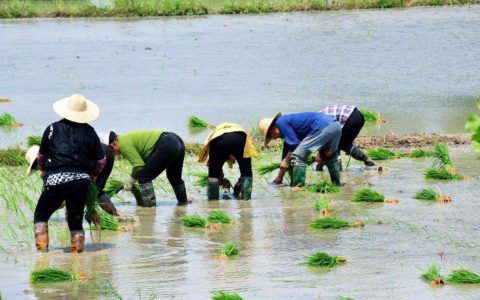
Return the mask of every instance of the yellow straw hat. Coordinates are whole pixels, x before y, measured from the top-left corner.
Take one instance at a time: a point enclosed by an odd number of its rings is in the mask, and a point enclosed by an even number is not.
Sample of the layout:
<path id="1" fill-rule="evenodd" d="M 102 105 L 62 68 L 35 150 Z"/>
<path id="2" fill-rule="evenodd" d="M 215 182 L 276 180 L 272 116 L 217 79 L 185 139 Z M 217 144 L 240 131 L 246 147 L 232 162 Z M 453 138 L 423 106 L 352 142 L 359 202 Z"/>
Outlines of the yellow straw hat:
<path id="1" fill-rule="evenodd" d="M 99 109 L 97 105 L 93 102 L 87 99 L 83 96 L 79 94 L 75 94 L 71 96 L 58 101 L 53 104 L 53 110 L 62 117 L 73 122 L 78 123 L 87 123 L 92 121 L 98 118 L 99 114 Z"/>
<path id="2" fill-rule="evenodd" d="M 267 146 L 271 139 L 271 138 L 268 137 L 268 135 L 274 122 L 281 116 L 281 113 L 277 113 L 274 117 L 270 118 L 265 118 L 261 120 L 260 121 L 258 126 L 261 133 L 264 138 L 264 145 Z"/>
<path id="3" fill-rule="evenodd" d="M 27 161 L 29 165 L 27 172 L 28 175 L 32 173 L 32 168 L 33 166 L 36 162 L 40 147 L 37 145 L 33 145 L 35 146 L 30 147 L 26 153 L 25 158 Z"/>

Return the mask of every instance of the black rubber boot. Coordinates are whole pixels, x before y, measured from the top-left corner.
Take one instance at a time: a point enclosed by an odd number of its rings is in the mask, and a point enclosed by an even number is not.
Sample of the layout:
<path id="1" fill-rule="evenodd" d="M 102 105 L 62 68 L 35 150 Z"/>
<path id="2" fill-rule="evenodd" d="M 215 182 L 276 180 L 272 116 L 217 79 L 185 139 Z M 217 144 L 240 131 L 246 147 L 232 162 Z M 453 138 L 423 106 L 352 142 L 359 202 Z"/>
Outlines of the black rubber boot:
<path id="1" fill-rule="evenodd" d="M 137 199 L 137 203 L 139 206 L 146 207 L 151 207 L 156 206 L 156 198 L 155 193 L 152 182 L 148 182 L 146 183 L 138 183 L 139 196 L 141 196 Z"/>
<path id="2" fill-rule="evenodd" d="M 315 170 L 321 172 L 325 171 L 324 170 L 324 163 L 317 163 L 316 168 Z"/>
<path id="3" fill-rule="evenodd" d="M 355 159 L 361 161 L 363 161 L 366 166 L 373 166 L 376 164 L 370 159 L 369 159 L 367 155 L 360 149 L 354 145 L 353 144 L 351 151 L 350 150 L 350 155 Z"/>
<path id="4" fill-rule="evenodd" d="M 250 200 L 251 198 L 253 181 L 252 177 L 241 177 L 241 199 L 244 200 Z"/>
<path id="5" fill-rule="evenodd" d="M 331 181 L 334 185 L 339 186 L 341 185 L 340 178 L 340 167 L 337 159 L 336 158 L 333 162 L 329 163 L 326 164 L 329 171 Z"/>
<path id="6" fill-rule="evenodd" d="M 207 191 L 208 200 L 219 200 L 219 196 L 220 184 L 219 180 L 216 178 L 208 178 L 208 182 Z"/>
<path id="7" fill-rule="evenodd" d="M 184 183 L 181 183 L 181 184 L 174 186 L 171 187 L 173 188 L 177 201 L 178 201 L 178 205 L 186 205 L 188 202 L 186 188 Z"/>

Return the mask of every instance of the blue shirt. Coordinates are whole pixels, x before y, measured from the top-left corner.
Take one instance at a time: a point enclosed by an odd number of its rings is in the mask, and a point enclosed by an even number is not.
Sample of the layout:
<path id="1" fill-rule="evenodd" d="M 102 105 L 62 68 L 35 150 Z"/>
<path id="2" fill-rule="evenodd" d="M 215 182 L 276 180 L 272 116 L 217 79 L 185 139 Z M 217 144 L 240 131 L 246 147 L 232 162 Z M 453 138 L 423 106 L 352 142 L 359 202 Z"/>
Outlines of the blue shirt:
<path id="1" fill-rule="evenodd" d="M 306 112 L 304 113 L 297 113 L 280 116 L 277 120 L 276 124 L 285 143 L 288 147 L 290 151 L 293 151 L 301 142 L 304 139 L 308 136 L 318 133 L 331 123 L 336 121 L 335 117 L 318 112 Z"/>

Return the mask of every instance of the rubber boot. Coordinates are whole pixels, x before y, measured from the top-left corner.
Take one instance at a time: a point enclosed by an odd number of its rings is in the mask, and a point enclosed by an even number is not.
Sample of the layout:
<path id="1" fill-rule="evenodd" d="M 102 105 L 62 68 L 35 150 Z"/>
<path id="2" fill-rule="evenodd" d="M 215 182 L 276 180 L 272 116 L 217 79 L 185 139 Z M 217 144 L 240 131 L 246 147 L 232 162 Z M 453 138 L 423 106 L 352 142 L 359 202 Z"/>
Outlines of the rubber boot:
<path id="1" fill-rule="evenodd" d="M 316 168 L 315 170 L 320 172 L 324 171 L 324 163 L 317 163 Z"/>
<path id="2" fill-rule="evenodd" d="M 74 253 L 80 253 L 84 251 L 85 235 L 84 231 L 82 230 L 78 230 L 76 231 L 71 231 L 71 252 Z"/>
<path id="3" fill-rule="evenodd" d="M 350 154 L 354 159 L 361 161 L 363 161 L 366 166 L 374 166 L 375 164 L 363 151 L 354 145 L 353 145 L 351 149 Z"/>
<path id="4" fill-rule="evenodd" d="M 174 186 L 171 187 L 173 188 L 177 201 L 178 201 L 178 205 L 186 205 L 188 202 L 186 188 L 184 183 L 181 183 L 181 184 Z"/>
<path id="5" fill-rule="evenodd" d="M 253 181 L 252 177 L 241 177 L 241 199 L 244 200 L 250 200 L 251 198 Z"/>
<path id="6" fill-rule="evenodd" d="M 216 178 L 208 178 L 208 182 L 207 191 L 208 200 L 219 200 L 219 196 L 220 184 L 219 180 Z"/>
<path id="7" fill-rule="evenodd" d="M 341 157 L 339 155 L 338 160 L 339 170 L 342 171 L 343 171 L 343 166 Z"/>
<path id="8" fill-rule="evenodd" d="M 291 186 L 298 187 L 304 186 L 305 185 L 306 175 L 306 165 L 295 165 L 293 168 Z"/>
<path id="9" fill-rule="evenodd" d="M 145 183 L 138 183 L 140 197 L 139 198 L 141 199 L 137 199 L 137 203 L 139 206 L 146 207 L 152 207 L 156 206 L 156 200 L 155 193 L 152 182 L 149 182 Z"/>
<path id="10" fill-rule="evenodd" d="M 331 162 L 327 162 L 326 165 L 328 169 L 330 175 L 331 181 L 334 185 L 339 186 L 341 185 L 340 178 L 340 167 L 337 159 L 336 158 Z"/>
<path id="11" fill-rule="evenodd" d="M 48 252 L 49 242 L 48 227 L 48 223 L 46 222 L 39 222 L 34 224 L 34 229 L 35 241 L 37 252 Z"/>
<path id="12" fill-rule="evenodd" d="M 114 205 L 111 201 L 107 194 L 103 193 L 98 197 L 99 205 L 104 211 L 113 216 L 118 216 L 118 213 Z"/>

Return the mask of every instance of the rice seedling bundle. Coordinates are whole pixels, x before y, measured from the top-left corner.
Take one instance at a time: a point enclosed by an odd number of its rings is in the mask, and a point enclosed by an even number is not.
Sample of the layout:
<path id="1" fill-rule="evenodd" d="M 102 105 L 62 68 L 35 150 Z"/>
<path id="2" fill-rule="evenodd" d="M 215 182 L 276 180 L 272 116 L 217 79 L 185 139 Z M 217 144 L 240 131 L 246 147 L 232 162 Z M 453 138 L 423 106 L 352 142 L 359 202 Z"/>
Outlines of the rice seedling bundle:
<path id="1" fill-rule="evenodd" d="M 355 192 L 353 199 L 353 201 L 358 202 L 382 202 L 385 200 L 385 196 L 379 192 L 369 188 L 361 188 Z"/>
<path id="2" fill-rule="evenodd" d="M 74 281 L 78 279 L 78 275 L 56 268 L 47 268 L 38 270 L 32 272 L 30 278 L 31 283 L 50 283 L 55 282 L 70 281 L 70 280 Z"/>
<path id="3" fill-rule="evenodd" d="M 434 201 L 438 200 L 438 199 L 440 195 L 438 192 L 432 189 L 428 188 L 423 188 L 416 193 L 414 197 L 415 199 L 424 200 L 430 200 Z"/>
<path id="4" fill-rule="evenodd" d="M 423 279 L 434 284 L 444 284 L 444 282 L 443 278 L 440 273 L 440 266 L 434 262 L 421 276 L 422 278 Z"/>
<path id="5" fill-rule="evenodd" d="M 360 111 L 363 116 L 365 121 L 368 122 L 376 122 L 380 121 L 380 114 L 377 112 L 373 112 L 366 109 L 360 109 Z"/>
<path id="6" fill-rule="evenodd" d="M 411 152 L 410 152 L 408 156 L 412 158 L 430 157 L 431 155 L 432 157 L 433 153 L 434 152 L 421 149 L 416 149 Z"/>
<path id="7" fill-rule="evenodd" d="M 236 293 L 229 293 L 222 291 L 219 291 L 215 292 L 211 299 L 214 300 L 243 300 L 243 298 L 239 295 Z"/>
<path id="8" fill-rule="evenodd" d="M 225 212 L 221 210 L 213 210 L 208 216 L 208 221 L 212 223 L 219 223 L 228 224 L 232 223 L 232 217 L 228 214 Z"/>
<path id="9" fill-rule="evenodd" d="M 342 228 L 351 227 L 352 225 L 348 222 L 338 218 L 332 217 L 324 217 L 322 218 L 317 218 L 312 221 L 310 225 L 311 228 L 318 229 L 338 229 Z"/>
<path id="10" fill-rule="evenodd" d="M 388 149 L 384 148 L 379 148 L 375 149 L 372 149 L 367 151 L 367 154 L 371 159 L 376 160 L 383 160 L 394 159 L 398 157 L 398 154 Z"/>
<path id="11" fill-rule="evenodd" d="M 17 148 L 9 148 L 5 150 L 0 150 L 0 165 L 9 166 L 22 166 L 27 165 L 27 162 L 25 158 L 25 151 L 21 149 Z"/>
<path id="12" fill-rule="evenodd" d="M 310 266 L 316 266 L 330 268 L 343 264 L 346 262 L 346 258 L 336 256 L 332 256 L 324 252 L 317 252 L 306 258 L 305 263 Z"/>
<path id="13" fill-rule="evenodd" d="M 200 187 L 207 187 L 208 185 L 208 173 L 203 172 L 199 172 L 193 175 L 199 178 L 198 179 L 194 184 L 195 186 Z"/>
<path id="14" fill-rule="evenodd" d="M 40 146 L 42 139 L 43 138 L 39 135 L 31 135 L 27 137 L 27 143 L 28 147 L 36 146 Z"/>
<path id="15" fill-rule="evenodd" d="M 455 171 L 451 172 L 453 171 L 443 168 L 439 168 L 431 167 L 433 168 L 429 168 L 424 171 L 424 175 L 426 179 L 450 180 L 458 180 L 463 179 L 463 176 L 455 173 Z"/>
<path id="16" fill-rule="evenodd" d="M 454 283 L 478 284 L 480 284 L 480 275 L 465 269 L 459 269 L 451 272 L 447 279 L 447 282 Z"/>
<path id="17" fill-rule="evenodd" d="M 317 211 L 323 212 L 328 210 L 331 208 L 331 204 L 326 198 L 322 196 L 323 197 L 321 197 L 315 201 L 314 206 L 314 210 Z"/>
<path id="18" fill-rule="evenodd" d="M 222 246 L 219 251 L 221 254 L 226 256 L 229 257 L 238 255 L 240 252 L 240 251 L 237 245 L 233 241 L 229 241 Z"/>
<path id="19" fill-rule="evenodd" d="M 123 182 L 117 179 L 109 179 L 106 183 L 104 188 L 103 191 L 104 192 L 106 193 L 109 198 L 111 198 L 117 194 L 122 190 L 123 190 L 124 184 Z"/>
<path id="20" fill-rule="evenodd" d="M 261 166 L 257 168 L 257 173 L 258 171 L 259 175 L 265 175 L 270 173 L 274 171 L 275 170 L 280 168 L 280 163 L 277 163 L 275 162 L 270 164 L 262 166 Z"/>
<path id="21" fill-rule="evenodd" d="M 324 193 L 336 193 L 340 191 L 340 188 L 336 186 L 332 183 L 328 181 L 324 180 L 316 184 L 312 185 L 307 188 L 307 191 L 311 192 Z"/>
<path id="22" fill-rule="evenodd" d="M 0 115 L 0 126 L 5 127 L 14 127 L 16 124 L 15 118 L 11 115 L 7 113 L 2 113 L 4 114 Z"/>
<path id="23" fill-rule="evenodd" d="M 206 228 L 208 224 L 208 222 L 206 218 L 202 216 L 197 213 L 196 213 L 189 215 L 185 215 L 182 219 L 183 226 L 192 227 Z"/>
<path id="24" fill-rule="evenodd" d="M 100 211 L 100 218 L 99 216 L 100 222 L 100 230 L 117 231 L 119 230 L 120 226 L 119 222 L 112 216 L 111 215 L 107 213 L 102 211 L 101 213 Z M 95 228 L 98 228 L 96 225 L 95 226 Z"/>
<path id="25" fill-rule="evenodd" d="M 432 146 L 433 152 L 432 150 L 432 154 L 440 167 L 443 167 L 452 166 L 452 162 L 449 153 L 448 146 L 444 143 L 436 143 Z"/>
<path id="26" fill-rule="evenodd" d="M 89 220 L 89 223 L 93 221 L 94 224 L 98 229 L 100 220 L 99 217 L 98 195 L 98 187 L 93 182 L 89 187 L 87 193 L 87 199 L 85 209 L 85 217 L 88 222 Z"/>
<path id="27" fill-rule="evenodd" d="M 189 117 L 189 119 L 188 124 L 189 128 L 208 128 L 209 124 L 205 121 L 193 115 Z"/>
<path id="28" fill-rule="evenodd" d="M 434 166 L 425 170 L 424 175 L 426 179 L 433 179 L 448 180 L 463 179 L 463 176 L 458 174 L 457 173 L 454 167 L 449 154 L 448 147 L 445 143 L 437 143 L 433 145 L 433 150 L 432 154 L 435 159 L 434 162 Z"/>

